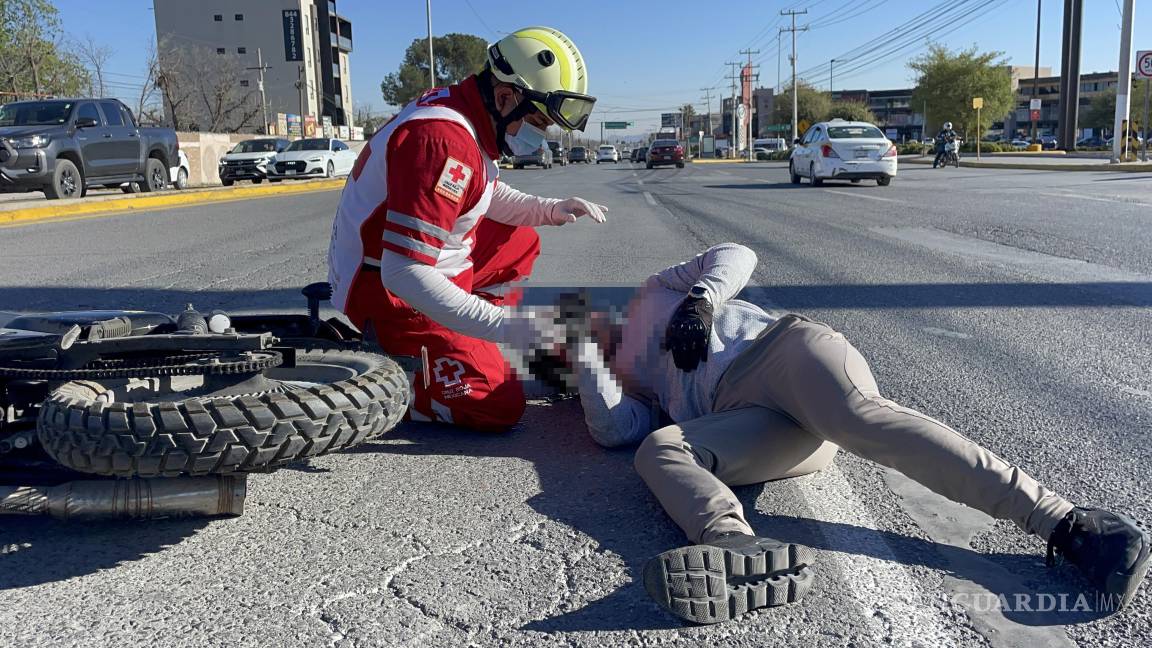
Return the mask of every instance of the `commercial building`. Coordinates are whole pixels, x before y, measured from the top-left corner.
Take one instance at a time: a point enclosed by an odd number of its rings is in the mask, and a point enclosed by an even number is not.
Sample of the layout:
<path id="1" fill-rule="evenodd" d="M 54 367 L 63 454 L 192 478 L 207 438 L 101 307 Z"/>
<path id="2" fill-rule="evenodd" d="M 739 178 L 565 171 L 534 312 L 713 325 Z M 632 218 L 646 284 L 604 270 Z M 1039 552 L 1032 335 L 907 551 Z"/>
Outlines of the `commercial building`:
<path id="1" fill-rule="evenodd" d="M 1004 132 L 1009 135 L 1023 135 L 1030 134 L 1031 124 L 1029 107 L 1034 85 L 1037 90 L 1037 98 L 1041 100 L 1040 118 L 1037 123 L 1038 134 L 1043 135 L 1056 133 L 1061 112 L 1060 76 L 1043 76 L 1035 81 L 1031 77 L 1019 79 L 1017 88 L 1016 109 L 1004 119 L 1003 126 Z M 1079 93 L 1079 123 L 1083 124 L 1086 111 L 1095 97 L 1115 92 L 1118 81 L 1118 72 L 1088 73 L 1080 76 Z M 1082 136 L 1089 134 L 1087 129 L 1081 129 Z"/>
<path id="2" fill-rule="evenodd" d="M 259 102 L 260 61 L 264 64 L 263 81 L 266 112 L 273 132 L 279 131 L 277 115 L 296 115 L 302 125 L 330 123 L 335 127 L 353 127 L 349 56 L 353 49 L 351 21 L 339 14 L 334 0 L 153 0 L 156 27 L 158 63 L 161 71 L 196 66 L 228 84 L 235 83 L 235 92 L 226 92 L 229 88 L 213 89 L 233 102 Z M 165 109 L 170 118 L 174 110 L 190 110 L 194 124 L 209 122 L 217 108 L 192 96 L 181 107 L 169 96 L 165 96 Z M 204 57 L 223 56 L 207 65 Z M 257 123 L 249 132 L 261 131 L 264 125 Z"/>

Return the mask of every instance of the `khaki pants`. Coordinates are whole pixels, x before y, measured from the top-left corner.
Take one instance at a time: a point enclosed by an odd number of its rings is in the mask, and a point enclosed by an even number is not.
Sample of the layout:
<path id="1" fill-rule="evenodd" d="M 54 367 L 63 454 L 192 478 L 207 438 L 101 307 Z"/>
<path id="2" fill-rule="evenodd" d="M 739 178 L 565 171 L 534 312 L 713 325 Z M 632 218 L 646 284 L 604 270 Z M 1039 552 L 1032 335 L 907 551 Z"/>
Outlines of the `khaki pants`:
<path id="1" fill-rule="evenodd" d="M 1045 538 L 1073 505 L 1033 480 L 1029 475 L 940 422 L 881 397 L 867 362 L 841 333 L 797 315 L 787 315 L 767 330 L 728 367 L 716 391 L 713 414 L 659 429 L 647 437 L 635 455 L 636 468 L 669 515 L 693 542 L 705 542 L 723 532 L 753 533 L 730 486 L 751 484 L 812 473 L 828 465 L 839 448 L 899 471 L 937 493 L 999 519 L 1010 519 L 1024 530 Z"/>

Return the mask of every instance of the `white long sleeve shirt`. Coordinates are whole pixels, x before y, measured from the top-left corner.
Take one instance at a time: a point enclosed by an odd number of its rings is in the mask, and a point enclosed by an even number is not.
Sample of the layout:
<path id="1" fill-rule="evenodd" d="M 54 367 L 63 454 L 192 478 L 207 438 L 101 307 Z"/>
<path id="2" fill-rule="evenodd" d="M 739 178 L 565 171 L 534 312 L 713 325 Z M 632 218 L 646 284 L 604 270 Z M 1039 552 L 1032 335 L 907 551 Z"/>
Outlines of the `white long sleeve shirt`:
<path id="1" fill-rule="evenodd" d="M 595 344 L 587 342 L 577 345 L 578 388 L 590 432 L 597 442 L 606 446 L 636 444 L 660 424 L 660 411 L 664 412 L 674 421 L 686 421 L 711 413 L 717 387 L 728 365 L 764 330 L 776 320 L 755 305 L 733 298 L 747 283 L 758 261 L 753 251 L 735 243 L 725 243 L 713 247 L 689 261 L 663 270 L 649 278 L 629 304 L 622 340 L 608 370 Z M 669 320 L 693 286 L 702 286 L 714 305 L 713 330 L 709 341 L 708 358 L 691 373 L 676 368 L 671 353 L 661 348 Z"/>
<path id="2" fill-rule="evenodd" d="M 383 285 L 409 305 L 443 326 L 467 336 L 490 341 L 515 343 L 526 334 L 519 326 L 515 331 L 507 331 L 505 313 L 503 309 L 463 290 L 434 268 L 399 254 L 385 250 L 381 256 L 380 277 Z M 498 182 L 486 217 L 508 225 L 524 226 L 562 225 L 570 221 L 566 215 L 555 215 L 555 207 L 562 200 L 541 197 L 521 192 L 502 182 Z"/>

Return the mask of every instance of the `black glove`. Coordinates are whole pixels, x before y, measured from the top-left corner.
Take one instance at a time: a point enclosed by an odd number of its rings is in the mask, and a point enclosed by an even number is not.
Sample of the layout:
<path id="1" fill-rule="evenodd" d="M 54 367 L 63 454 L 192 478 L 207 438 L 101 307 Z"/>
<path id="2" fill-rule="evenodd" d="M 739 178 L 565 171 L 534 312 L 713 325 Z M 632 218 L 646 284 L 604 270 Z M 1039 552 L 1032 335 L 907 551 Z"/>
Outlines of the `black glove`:
<path id="1" fill-rule="evenodd" d="M 707 298 L 689 295 L 679 306 L 670 320 L 665 335 L 664 348 L 672 352 L 675 366 L 685 372 L 695 371 L 700 361 L 707 361 L 707 352 L 713 324 L 713 307 Z"/>

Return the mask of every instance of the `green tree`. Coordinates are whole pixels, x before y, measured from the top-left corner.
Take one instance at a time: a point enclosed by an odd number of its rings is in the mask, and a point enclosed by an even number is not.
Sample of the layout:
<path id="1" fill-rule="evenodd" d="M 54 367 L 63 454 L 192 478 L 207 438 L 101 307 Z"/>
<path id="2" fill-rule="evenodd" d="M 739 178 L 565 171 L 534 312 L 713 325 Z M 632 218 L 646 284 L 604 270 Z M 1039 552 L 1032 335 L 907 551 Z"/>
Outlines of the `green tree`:
<path id="1" fill-rule="evenodd" d="M 936 120 L 933 124 L 926 125 L 925 132 L 931 132 L 931 126 L 938 126 L 945 121 L 953 122 L 955 128 L 965 130 L 969 139 L 983 134 L 992 122 L 1001 119 L 1015 108 L 1015 94 L 1012 87 L 1010 70 L 1002 52 L 980 52 L 974 47 L 956 53 L 941 45 L 933 44 L 924 55 L 907 63 L 917 76 L 916 87 L 912 97 L 913 105 L 918 107 L 927 105 L 928 114 Z M 976 123 L 977 111 L 972 108 L 972 99 L 981 96 L 984 102 L 980 114 L 980 124 Z"/>
<path id="2" fill-rule="evenodd" d="M 1105 92 L 1093 97 L 1087 110 L 1082 113 L 1079 120 L 1079 125 L 1096 129 L 1103 129 L 1109 132 L 1114 130 L 1114 124 L 1116 104 L 1116 88 L 1112 87 Z M 1143 120 L 1143 101 L 1145 87 L 1150 81 L 1143 79 L 1134 79 L 1131 92 L 1129 96 L 1130 102 L 1129 108 L 1130 120 L 1133 126 L 1138 128 Z"/>
<path id="3" fill-rule="evenodd" d="M 482 69 L 486 61 L 487 43 L 484 39 L 473 35 L 454 33 L 432 38 L 436 65 L 436 87 L 453 84 Z M 381 84 L 382 96 L 387 103 L 398 106 L 407 104 L 429 88 L 427 39 L 421 38 L 413 41 L 406 51 L 403 61 L 398 71 L 387 75 Z"/>
<path id="4" fill-rule="evenodd" d="M 0 98 L 10 97 L 21 98 L 49 95 L 77 95 L 88 85 L 88 74 L 76 56 L 63 47 L 57 11 L 49 0 L 0 0 L 0 92 L 8 93 Z"/>
<path id="5" fill-rule="evenodd" d="M 797 110 L 798 120 L 813 123 L 824 120 L 831 109 L 831 99 L 827 92 L 822 92 L 803 82 L 798 82 L 797 101 L 798 106 Z M 775 98 L 773 116 L 775 123 L 790 124 L 792 117 L 792 89 L 790 86 Z"/>
<path id="6" fill-rule="evenodd" d="M 877 119 L 865 102 L 857 101 L 839 101 L 833 103 L 827 114 L 826 119 L 832 119 L 837 118 L 852 121 L 860 121 L 872 123 L 876 123 Z"/>

